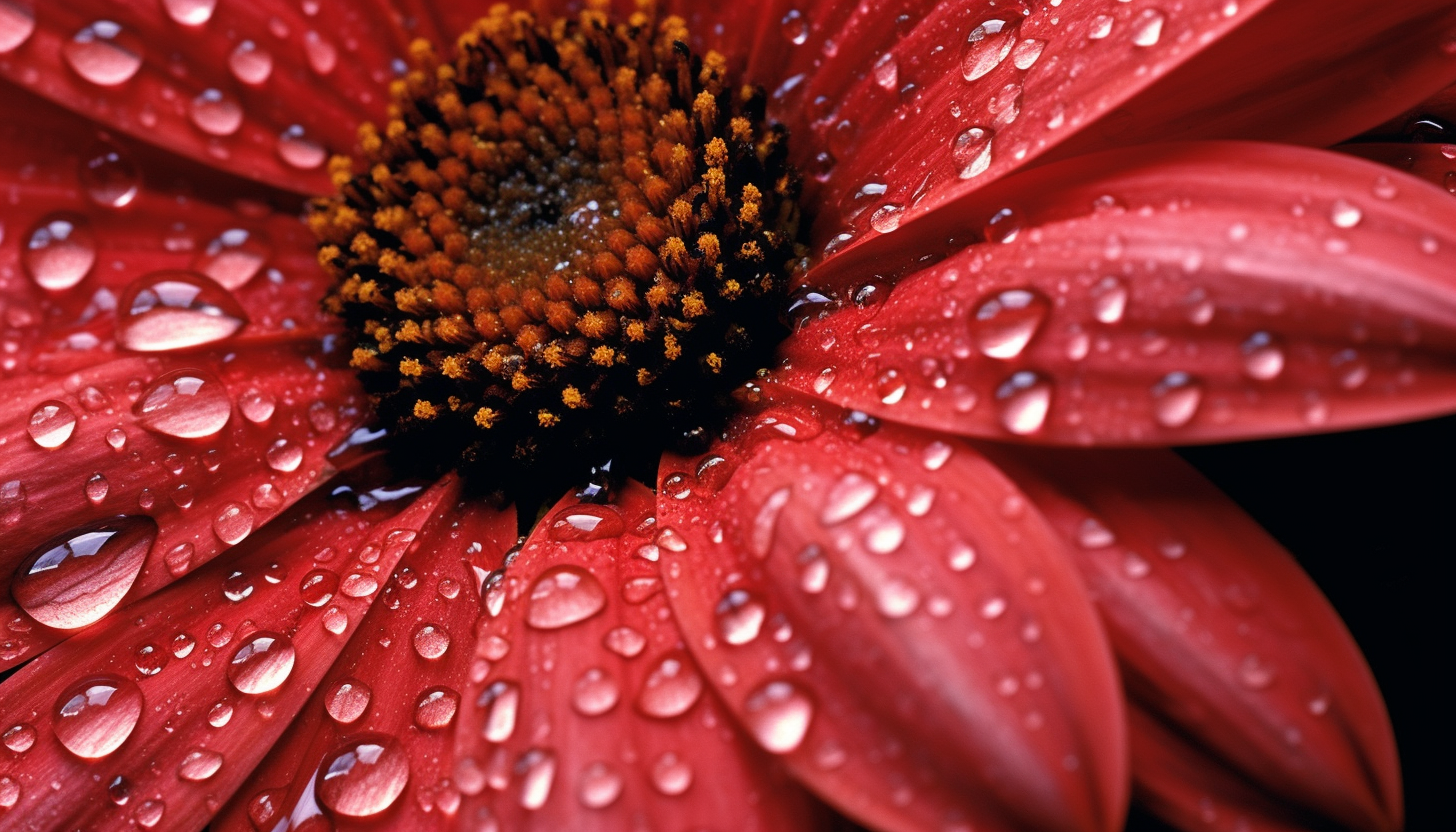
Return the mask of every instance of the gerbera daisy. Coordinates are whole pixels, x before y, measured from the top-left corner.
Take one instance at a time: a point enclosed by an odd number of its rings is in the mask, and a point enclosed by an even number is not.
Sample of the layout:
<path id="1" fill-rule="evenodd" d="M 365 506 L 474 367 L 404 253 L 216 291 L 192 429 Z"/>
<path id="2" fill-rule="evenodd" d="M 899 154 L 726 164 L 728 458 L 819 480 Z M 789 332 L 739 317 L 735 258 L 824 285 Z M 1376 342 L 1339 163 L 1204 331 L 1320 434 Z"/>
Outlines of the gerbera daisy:
<path id="1" fill-rule="evenodd" d="M 61 0 L 0 0 L 0 146 L 8 193 L 0 252 L 0 553 L 9 587 L 0 660 L 0 824 L 6 828 L 605 829 L 1114 830 L 1132 799 L 1184 829 L 1400 828 L 1404 814 L 1394 741 L 1376 683 L 1335 612 L 1282 546 L 1165 446 L 1335 431 L 1456 411 L 1455 145 L 1377 141 L 1320 151 L 1368 130 L 1448 139 L 1456 61 L 1456 9 L 1437 1 L 1379 10 L 1294 0 L 1147 2 L 535 3 L 529 9 L 427 0 Z"/>

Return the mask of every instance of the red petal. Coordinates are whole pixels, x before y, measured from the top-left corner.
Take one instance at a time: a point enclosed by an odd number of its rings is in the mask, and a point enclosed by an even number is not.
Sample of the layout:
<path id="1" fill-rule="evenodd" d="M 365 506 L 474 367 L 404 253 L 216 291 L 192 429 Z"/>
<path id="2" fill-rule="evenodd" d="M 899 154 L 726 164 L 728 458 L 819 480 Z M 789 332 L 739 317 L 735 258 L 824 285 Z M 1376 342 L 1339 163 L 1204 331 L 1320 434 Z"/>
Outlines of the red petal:
<path id="1" fill-rule="evenodd" d="M 17 567 L 54 546 L 53 535 L 120 515 L 150 517 L 159 529 L 144 561 L 129 573 L 126 596 L 135 600 L 159 589 L 246 537 L 314 487 L 328 464 L 325 457 L 363 419 L 357 383 L 347 370 L 317 367 L 317 350 L 285 347 L 220 356 L 121 357 L 62 377 L 31 376 L 9 381 L 0 408 L 0 579 L 13 590 L 0 601 L 0 618 L 28 623 L 27 632 L 10 632 L 0 649 L 0 666 L 11 667 L 55 642 L 63 633 L 36 624 L 12 602 Z M 61 621 L 38 608 L 50 594 L 44 591 L 28 604 L 41 623 Z M 123 600 L 113 593 L 103 602 L 108 609 Z M 197 386 L 195 397 L 176 392 Z M 66 629 L 83 625 L 67 618 Z M 79 567 L 83 577 L 97 567 Z"/>
<path id="2" fill-rule="evenodd" d="M 484 672 L 473 677 L 458 730 L 462 761 L 456 780 L 468 796 L 461 815 L 478 826 L 513 830 L 625 830 L 650 817 L 655 828 L 687 829 L 732 818 L 735 830 L 810 829 L 807 802 L 800 789 L 775 776 L 749 742 L 733 730 L 728 715 L 703 684 L 670 617 L 648 537 L 653 527 L 651 492 L 630 482 L 612 506 L 561 501 L 539 522 L 518 555 L 489 585 L 477 649 Z"/>
<path id="3" fill-rule="evenodd" d="M 1407 107 L 1456 78 L 1456 49 L 1443 45 L 1456 35 L 1456 14 L 1441 0 L 1406 3 L 1372 23 L 1360 4 L 1280 0 L 1269 2 L 1198 0 L 1173 8 L 1106 2 L 1041 6 L 1026 13 L 1026 5 L 914 3 L 898 18 L 880 5 L 847 3 L 821 9 L 799 59 L 784 72 L 809 72 L 801 83 L 781 86 L 772 111 L 795 131 L 802 165 L 824 185 L 816 200 L 814 246 L 828 253 L 852 251 L 898 226 L 925 219 L 942 235 L 964 229 L 963 201 L 994 180 L 1042 160 L 1173 138 L 1250 138 L 1332 144 Z M 862 253 L 884 263 L 905 251 L 884 240 Z"/>
<path id="4" fill-rule="evenodd" d="M 412 34 L 384 0 L 357 2 L 322 0 L 305 6 L 313 15 L 281 0 L 230 3 L 75 0 L 65 3 L 35 2 L 32 33 L 0 57 L 0 75 L 103 124 L 221 169 L 297 192 L 320 193 L 331 189 L 322 165 L 326 150 L 349 151 L 359 122 L 383 117 L 387 83 L 395 76 L 391 61 L 404 54 Z M 202 10 L 216 7 L 203 23 L 171 10 Z M 107 40 L 106 28 L 88 29 L 99 21 L 119 24 L 120 32 Z"/>
<path id="5" fill-rule="evenodd" d="M 971 448 L 887 424 L 865 435 L 811 409 L 779 405 L 737 423 L 734 437 L 701 461 L 665 459 L 659 490 L 660 550 L 673 609 L 706 676 L 744 725 L 804 783 L 858 821 L 883 830 L 1002 829 L 1110 830 L 1121 827 L 1128 788 L 1121 692 L 1095 615 L 1056 535 L 1011 483 Z"/>
<path id="6" fill-rule="evenodd" d="M 1369 142 L 1342 145 L 1335 149 L 1349 154 L 1368 159 L 1405 171 L 1411 175 L 1431 182 L 1456 195 L 1456 144 L 1442 144 L 1395 142 Z"/>
<path id="7" fill-rule="evenodd" d="M 1133 702 L 1128 710 L 1136 799 L 1170 824 L 1186 829 L 1208 830 L 1212 832 L 1306 832 L 1317 822 L 1299 816 L 1288 807 L 1280 804 L 1195 746 Z"/>
<path id="8" fill-rule="evenodd" d="M 461 796 L 455 780 L 455 719 L 476 657 L 471 647 L 473 626 L 479 611 L 479 578 L 500 565 L 503 554 L 517 540 L 514 510 L 497 511 L 473 499 L 442 513 L 415 538 L 413 532 L 394 532 L 385 540 L 405 553 L 380 595 L 283 740 L 274 747 L 215 823 L 214 829 L 268 829 L 287 817 L 296 826 L 320 814 L 336 819 L 336 828 L 348 828 L 361 815 L 385 818 L 395 829 L 452 829 Z M 324 776 L 329 763 L 337 763 L 339 750 L 358 747 L 363 743 L 381 748 L 381 759 L 334 778 Z"/>
<path id="9" fill-rule="evenodd" d="M 1134 699 L 1273 794 L 1297 802 L 1352 829 L 1391 830 L 1401 827 L 1401 785 L 1394 739 L 1380 694 L 1361 654 L 1333 609 L 1288 553 L 1229 500 L 1170 452 L 1071 452 L 1002 448 L 992 454 L 1079 552 L 1075 560 L 1096 599 Z"/>
<path id="10" fill-rule="evenodd" d="M 34 730 L 33 739 L 4 776 L 20 790 L 18 800 L 5 814 L 5 823 L 34 829 L 123 828 L 129 823 L 183 830 L 201 829 L 216 805 L 234 792 L 307 700 L 369 607 L 368 595 L 348 583 L 391 571 L 404 547 L 387 545 L 400 529 L 416 531 L 440 503 L 454 499 L 457 487 L 448 480 L 386 523 L 356 511 L 324 510 L 284 535 L 270 536 L 233 563 L 216 563 L 185 582 L 130 607 L 106 625 L 69 640 L 23 668 L 0 687 L 0 724 Z M 309 593 L 311 569 L 327 570 L 335 582 L 340 572 L 351 572 L 328 601 Z M 88 700 L 76 698 L 99 679 Z"/>
<path id="11" fill-rule="evenodd" d="M 1006 242 L 976 244 L 901 281 L 883 303 L 846 307 L 801 329 L 781 347 L 787 365 L 776 376 L 791 386 L 875 415 L 955 432 L 1049 443 L 1171 444 L 1332 430 L 1426 417 L 1456 409 L 1456 283 L 1446 259 L 1456 248 L 1456 202 L 1449 194 L 1393 170 L 1339 154 L 1282 146 L 1236 143 L 1190 143 L 1118 151 L 1038 168 L 986 189 L 969 217 L 988 217 L 1005 208 L 992 233 Z M 847 274 L 836 272 L 819 277 L 839 286 Z M 910 249 L 932 243 L 906 237 Z"/>

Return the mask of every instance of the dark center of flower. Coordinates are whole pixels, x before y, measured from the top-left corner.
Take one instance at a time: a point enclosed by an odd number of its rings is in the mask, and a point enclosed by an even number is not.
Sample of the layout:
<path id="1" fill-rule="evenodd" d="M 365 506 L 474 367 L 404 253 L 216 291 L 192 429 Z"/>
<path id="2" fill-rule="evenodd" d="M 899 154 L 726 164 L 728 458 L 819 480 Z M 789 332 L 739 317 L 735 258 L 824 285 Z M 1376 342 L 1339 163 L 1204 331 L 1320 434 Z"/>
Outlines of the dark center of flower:
<path id="1" fill-rule="evenodd" d="M 713 431 L 731 390 L 765 363 L 785 330 L 778 320 L 791 270 L 800 260 L 797 173 L 786 163 L 786 133 L 765 123 L 763 91 L 729 85 L 722 55 L 694 56 L 680 18 L 657 19 L 646 7 L 621 24 L 596 11 L 549 22 L 498 7 L 459 40 L 454 63 L 442 63 L 422 41 L 412 46 L 413 69 L 393 84 L 389 122 L 360 128 L 361 158 L 332 160 L 337 196 L 317 202 L 310 221 L 320 240 L 320 262 L 337 278 L 325 306 L 344 321 L 354 342 L 351 360 L 405 458 L 425 468 L 481 472 L 506 492 L 586 474 L 587 467 L 615 458 L 619 466 L 648 465 L 666 445 Z"/>

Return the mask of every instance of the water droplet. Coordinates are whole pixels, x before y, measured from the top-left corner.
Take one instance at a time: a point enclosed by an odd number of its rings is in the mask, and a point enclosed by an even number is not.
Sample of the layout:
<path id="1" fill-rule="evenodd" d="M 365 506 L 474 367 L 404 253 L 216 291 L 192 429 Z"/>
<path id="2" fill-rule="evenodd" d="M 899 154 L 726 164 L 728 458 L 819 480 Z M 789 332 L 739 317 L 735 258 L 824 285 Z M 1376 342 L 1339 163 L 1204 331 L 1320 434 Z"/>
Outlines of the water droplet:
<path id="1" fill-rule="evenodd" d="M 603 644 L 609 650 L 625 658 L 632 658 L 640 654 L 646 645 L 646 638 L 639 632 L 629 627 L 621 626 L 608 631 L 603 638 Z"/>
<path id="2" fill-rule="evenodd" d="M 547 525 L 548 536 L 552 539 L 565 542 L 598 540 L 617 537 L 624 533 L 625 525 L 619 512 L 614 507 L 586 504 L 563 508 L 553 516 Z"/>
<path id="3" fill-rule="evenodd" d="M 417 654 L 426 659 L 431 660 L 438 659 L 445 655 L 449 648 L 451 641 L 448 631 L 442 626 L 437 624 L 427 623 L 421 625 L 413 634 L 412 643 Z"/>
<path id="4" fill-rule="evenodd" d="M 203 781 L 209 779 L 220 769 L 224 762 L 223 755 L 215 751 L 204 749 L 195 749 L 187 753 L 179 763 L 178 776 L 182 779 L 195 782 Z"/>
<path id="5" fill-rule="evenodd" d="M 21 793 L 20 786 L 14 779 L 8 776 L 0 776 L 0 810 L 8 810 L 16 805 L 19 800 Z M 3 6 L 0 6 L 0 24 L 4 24 Z"/>
<path id="6" fill-rule="evenodd" d="M 1151 8 L 1147 8 L 1142 10 L 1134 20 L 1132 41 L 1135 45 L 1143 47 L 1151 47 L 1158 43 L 1166 20 L 1165 16 L 1161 11 Z"/>
<path id="7" fill-rule="evenodd" d="M 213 531 L 218 539 L 228 545 L 235 545 L 245 539 L 253 530 L 255 518 L 251 508 L 241 503 L 229 503 L 223 507 L 213 521 Z"/>
<path id="8" fill-rule="evenodd" d="M 780 754 L 792 752 L 802 743 L 814 715 L 814 705 L 808 695 L 793 683 L 786 681 L 770 681 L 755 689 L 744 702 L 744 720 L 751 733 L 766 750 Z"/>
<path id="9" fill-rule="evenodd" d="M 791 9 L 780 20 L 780 31 L 784 38 L 794 45 L 801 45 L 806 42 L 809 31 L 809 25 L 799 10 Z"/>
<path id="10" fill-rule="evenodd" d="M 488 710 L 481 735 L 489 742 L 498 743 L 506 741 L 514 731 L 520 699 L 520 686 L 513 682 L 496 681 L 484 689 L 477 700 L 477 705 Z"/>
<path id="11" fill-rule="evenodd" d="M 351 677 L 346 677 L 335 682 L 324 698 L 324 707 L 329 716 L 337 722 L 346 725 L 357 721 L 367 709 L 371 701 L 372 691 L 368 685 Z"/>
<path id="12" fill-rule="evenodd" d="M 819 518 L 821 523 L 827 526 L 848 520 L 858 514 L 878 497 L 879 488 L 875 481 L 856 472 L 850 472 L 841 477 L 831 489 L 821 509 Z"/>
<path id="13" fill-rule="evenodd" d="M 952 156 L 958 177 L 962 179 L 972 178 L 984 172 L 989 166 L 991 162 L 994 131 L 988 127 L 972 126 L 957 134 L 952 143 Z"/>
<path id="14" fill-rule="evenodd" d="M 339 583 L 337 575 L 331 571 L 323 569 L 315 569 L 306 574 L 300 584 L 300 596 L 304 602 L 313 607 L 320 607 L 329 601 L 338 590 Z"/>
<path id="15" fill-rule="evenodd" d="M 908 388 L 907 382 L 902 378 L 901 374 L 897 369 L 891 368 L 881 373 L 876 382 L 876 394 L 883 403 L 889 405 L 896 404 L 902 400 Z"/>
<path id="16" fill-rule="evenodd" d="M 165 812 L 165 802 L 159 799 L 149 799 L 139 804 L 132 814 L 138 826 L 148 829 L 153 828 L 163 819 Z"/>
<path id="17" fill-rule="evenodd" d="M 62 55 L 76 73 L 89 82 L 102 86 L 116 86 L 130 80 L 142 66 L 142 40 L 113 21 L 100 20 L 84 27 L 62 46 Z"/>
<path id="18" fill-rule="evenodd" d="M 878 587 L 875 594 L 877 608 L 886 618 L 895 619 L 903 618 L 911 614 L 919 607 L 921 596 L 919 591 L 902 578 L 892 576 L 885 579 Z"/>
<path id="19" fill-rule="evenodd" d="M 34 282 L 43 289 L 54 292 L 64 291 L 77 285 L 89 274 L 97 258 L 97 246 L 89 220 L 77 214 L 62 212 L 43 217 L 30 231 L 22 256 L 22 264 Z"/>
<path id="20" fill-rule="evenodd" d="M 516 772 L 521 776 L 521 788 L 519 800 L 521 807 L 530 810 L 536 810 L 544 806 L 549 796 L 553 784 L 556 765 L 555 754 L 547 750 L 533 748 L 524 753 L 516 766 Z"/>
<path id="21" fill-rule="evenodd" d="M 894 203 L 888 203 L 881 206 L 871 215 L 870 224 L 875 231 L 882 233 L 888 233 L 897 229 L 905 210 L 905 206 Z"/>
<path id="22" fill-rule="evenodd" d="M 1334 370 L 1337 382 L 1343 389 L 1350 390 L 1357 389 L 1365 383 L 1369 375 L 1369 366 L 1354 349 L 1345 349 L 1336 353 L 1331 359 L 1331 366 Z"/>
<path id="23" fill-rule="evenodd" d="M 134 664 L 138 672 L 143 676 L 152 676 L 164 669 L 168 662 L 168 656 L 157 644 L 147 643 L 138 647 L 134 652 Z"/>
<path id="24" fill-rule="evenodd" d="M 234 76 L 243 83 L 254 86 L 261 85 L 267 81 L 273 69 L 273 59 L 270 53 L 250 40 L 244 40 L 235 47 L 228 59 L 229 66 Z"/>
<path id="25" fill-rule="evenodd" d="M 553 567 L 545 571 L 532 586 L 528 605 L 527 622 L 532 627 L 545 630 L 562 628 L 590 618 L 605 607 L 607 596 L 601 584 L 588 572 L 580 567 L 564 565 Z"/>
<path id="26" fill-rule="evenodd" d="M 323 147 L 309 138 L 301 125 L 292 125 L 280 134 L 277 144 L 278 154 L 283 161 L 296 169 L 308 170 L 320 167 L 327 157 L 327 153 Z"/>
<path id="27" fill-rule="evenodd" d="M 1115 534 L 1096 518 L 1088 517 L 1082 523 L 1078 530 L 1077 538 L 1078 542 L 1083 548 L 1092 549 L 1104 548 L 1111 545 L 1115 542 Z"/>
<path id="28" fill-rule="evenodd" d="M 177 350 L 216 343 L 235 335 L 247 322 L 247 316 L 233 296 L 209 278 L 188 272 L 162 271 L 143 276 L 127 286 L 118 302 L 116 330 L 118 343 L 127 349 L 144 352 Z"/>
<path id="29" fill-rule="evenodd" d="M 231 658 L 227 671 L 228 679 L 238 691 L 245 694 L 263 694 L 278 689 L 287 679 L 295 663 L 295 651 L 290 639 L 282 634 L 260 631 L 252 634 L 241 642 Z"/>
<path id="30" fill-rule="evenodd" d="M 231 414 L 231 404 L 226 387 L 211 373 L 198 369 L 182 369 L 165 373 L 149 384 L 132 408 L 141 426 L 153 432 L 179 438 L 202 438 L 217 435 L 227 423 Z"/>
<path id="31" fill-rule="evenodd" d="M 77 420 L 74 411 L 65 403 L 55 400 L 50 400 L 41 403 L 31 414 L 27 427 L 28 432 L 34 442 L 42 448 L 53 449 L 65 444 L 73 434 Z"/>
<path id="32" fill-rule="evenodd" d="M 119 748 L 131 734 L 144 708 L 143 695 L 135 683 L 115 676 L 98 676 L 86 679 L 67 688 L 56 701 L 54 732 L 61 743 L 74 754 L 85 759 L 96 759 L 107 756 Z"/>
<path id="33" fill-rule="evenodd" d="M 1260 331 L 1255 333 L 1245 340 L 1241 347 L 1245 373 L 1252 378 L 1263 381 L 1272 380 L 1280 375 L 1285 365 L 1285 355 L 1282 345 L 1269 333 Z"/>
<path id="34" fill-rule="evenodd" d="M 1053 389 L 1052 383 L 1037 373 L 1030 371 L 1021 371 L 1014 374 L 997 389 L 996 396 L 1000 410 L 1000 422 L 1008 432 L 1019 435 L 1027 435 L 1035 433 L 1043 427 L 1050 408 Z"/>
<path id="35" fill-rule="evenodd" d="M 409 755 L 394 739 L 378 734 L 366 734 L 350 739 L 324 757 L 318 769 L 316 784 L 318 799 L 329 810 L 349 818 L 364 818 L 379 814 L 392 806 L 404 790 L 410 775 Z"/>
<path id="36" fill-rule="evenodd" d="M 1091 288 L 1092 303 L 1094 315 L 1098 321 L 1109 325 L 1119 323 L 1125 314 L 1129 294 L 1127 286 L 1121 279 L 1107 275 Z"/>
<path id="37" fill-rule="evenodd" d="M 34 32 L 35 22 L 33 0 L 0 0 L 0 54 L 9 53 L 25 43 Z"/>
<path id="38" fill-rule="evenodd" d="M 1167 375 L 1152 388 L 1153 414 L 1156 421 L 1161 425 L 1168 428 L 1178 428 L 1187 425 L 1195 415 L 1201 402 L 1203 392 L 1203 388 L 1200 382 L 1183 372 L 1175 371 Z"/>
<path id="39" fill-rule="evenodd" d="M 1008 605 L 1005 599 L 998 596 L 987 599 L 981 606 L 979 612 L 982 618 L 989 620 L 994 620 L 1003 615 L 1006 610 Z"/>
<path id="40" fill-rule="evenodd" d="M 609 806 L 617 800 L 623 791 L 624 780 L 613 767 L 603 762 L 595 762 L 582 771 L 578 786 L 578 797 L 583 806 L 592 809 L 600 809 Z"/>
<path id="41" fill-rule="evenodd" d="M 703 681 L 686 655 L 677 650 L 663 657 L 653 668 L 644 680 L 637 699 L 638 709 L 646 715 L 661 719 L 673 718 L 687 712 L 696 702 L 703 691 Z"/>
<path id="42" fill-rule="evenodd" d="M 158 531 L 155 521 L 145 516 L 119 516 L 74 529 L 37 547 L 21 564 L 11 585 L 11 594 L 25 612 L 46 626 L 67 630 L 85 627 L 97 621 L 117 606 L 130 589 L 141 569 Z"/>
<path id="43" fill-rule="evenodd" d="M 414 722 L 418 727 L 428 730 L 439 730 L 448 727 L 453 721 L 458 710 L 460 695 L 455 691 L 446 687 L 437 687 L 425 691 L 417 701 L 414 714 Z"/>
<path id="44" fill-rule="evenodd" d="M 243 121 L 243 110 L 241 104 L 233 97 L 214 88 L 208 88 L 194 97 L 190 104 L 189 115 L 193 124 L 203 132 L 213 136 L 224 137 L 236 133 Z"/>
<path id="45" fill-rule="evenodd" d="M 1039 331 L 1051 309 L 1051 302 L 1045 295 L 1034 289 L 1010 289 L 987 297 L 977 306 L 971 321 L 971 329 L 979 350 L 988 357 L 1004 360 L 1018 357 Z"/>
<path id="46" fill-rule="evenodd" d="M 617 704 L 620 694 L 619 687 L 610 674 L 600 668 L 594 667 L 585 671 L 576 681 L 571 700 L 574 708 L 584 716 L 598 716 L 610 710 Z"/>
<path id="47" fill-rule="evenodd" d="M 734 589 L 725 594 L 716 607 L 715 615 L 719 632 L 726 643 L 734 645 L 742 645 L 754 640 L 759 634 L 767 612 L 762 602 L 752 594 L 742 589 Z"/>
<path id="48" fill-rule="evenodd" d="M 1038 39 L 1025 39 L 1016 45 L 1011 55 L 1013 64 L 1017 69 L 1025 71 L 1031 68 L 1040 57 L 1046 45 L 1046 41 Z"/>
<path id="49" fill-rule="evenodd" d="M 958 542 L 947 552 L 947 565 L 952 571 L 959 572 L 965 571 L 973 566 L 976 560 L 976 552 L 972 547 L 962 542 Z"/>
<path id="50" fill-rule="evenodd" d="M 1112 31 L 1115 21 L 1112 16 L 1104 14 L 1099 14 L 1092 19 L 1087 37 L 1090 40 L 1098 40 L 1106 38 Z"/>
<path id="51" fill-rule="evenodd" d="M 666 752 L 654 763 L 650 775 L 651 782 L 656 790 L 667 796 L 676 796 L 685 792 L 693 783 L 693 772 L 690 765 L 673 752 Z"/>
<path id="52" fill-rule="evenodd" d="M 1351 228 L 1359 224 L 1363 217 L 1363 212 L 1359 207 L 1342 199 L 1336 199 L 1332 205 L 1330 215 L 1330 222 L 1338 228 L 1346 229 Z"/>
<path id="53" fill-rule="evenodd" d="M 21 723 L 13 726 L 0 735 L 0 741 L 11 751 L 17 754 L 21 754 L 29 750 L 34 744 L 36 737 L 36 732 L 33 726 L 25 723 Z"/>
<path id="54" fill-rule="evenodd" d="M 961 58 L 961 72 L 966 81 L 974 81 L 993 71 L 1010 52 L 1016 40 L 1018 22 L 990 19 L 973 28 L 967 38 L 966 47 Z"/>
<path id="55" fill-rule="evenodd" d="M 177 23 L 188 26 L 201 26 L 210 20 L 216 7 L 218 0 L 163 0 L 163 5 L 169 16 Z"/>
<path id="56" fill-rule="evenodd" d="M 273 251 L 267 239 L 260 233 L 239 228 L 232 228 L 224 231 L 211 241 L 194 259 L 192 268 L 215 281 L 219 285 L 228 290 L 235 290 L 247 284 L 262 268 Z"/>
<path id="57" fill-rule="evenodd" d="M 110 208 L 121 208 L 130 204 L 139 192 L 140 174 L 134 162 L 119 148 L 107 142 L 99 144 L 82 162 L 79 172 L 80 182 L 88 197 L 97 205 Z"/>
<path id="58" fill-rule="evenodd" d="M 1276 674 L 1274 669 L 1254 654 L 1244 656 L 1237 669 L 1237 678 L 1242 685 L 1252 690 L 1262 690 L 1268 688 L 1273 682 Z"/>

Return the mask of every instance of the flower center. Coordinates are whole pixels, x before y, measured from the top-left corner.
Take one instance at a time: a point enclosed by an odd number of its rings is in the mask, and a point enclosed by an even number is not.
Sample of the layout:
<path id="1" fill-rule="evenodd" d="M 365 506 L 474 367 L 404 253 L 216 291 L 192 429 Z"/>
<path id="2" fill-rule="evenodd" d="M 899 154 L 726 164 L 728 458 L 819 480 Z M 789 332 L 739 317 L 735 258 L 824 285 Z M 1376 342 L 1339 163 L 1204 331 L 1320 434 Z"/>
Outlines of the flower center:
<path id="1" fill-rule="evenodd" d="M 413 69 L 393 83 L 388 124 L 360 128 L 361 158 L 331 161 L 338 194 L 317 202 L 309 220 L 320 241 L 320 261 L 337 279 L 325 307 L 342 319 L 353 339 L 352 361 L 406 459 L 430 469 L 488 473 L 493 488 L 578 477 L 608 460 L 646 472 L 664 446 L 712 432 L 733 388 L 766 363 L 785 331 L 779 317 L 791 270 L 800 263 L 798 175 L 786 162 L 786 132 L 765 123 L 763 90 L 729 85 L 721 54 L 693 55 L 680 18 L 659 19 L 646 7 L 620 24 L 595 11 L 549 22 L 498 6 L 459 40 L 454 63 L 443 63 L 425 42 L 412 45 Z"/>

